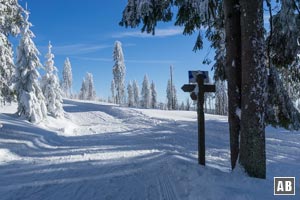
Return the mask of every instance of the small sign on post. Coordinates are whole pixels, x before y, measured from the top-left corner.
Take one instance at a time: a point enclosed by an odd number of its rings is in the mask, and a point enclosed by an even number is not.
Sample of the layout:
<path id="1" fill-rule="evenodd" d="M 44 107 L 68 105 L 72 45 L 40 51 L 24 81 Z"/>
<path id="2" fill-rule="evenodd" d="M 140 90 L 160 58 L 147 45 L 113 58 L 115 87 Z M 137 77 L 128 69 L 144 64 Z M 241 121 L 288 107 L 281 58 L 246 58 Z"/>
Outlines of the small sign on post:
<path id="1" fill-rule="evenodd" d="M 198 130 L 198 163 L 202 165 L 205 165 L 205 127 L 204 110 L 203 105 L 204 107 L 204 93 L 207 92 L 216 92 L 215 85 L 211 85 L 207 83 L 209 83 L 208 71 L 189 71 L 189 80 L 190 84 L 186 84 L 182 86 L 182 90 L 185 92 L 189 92 L 191 93 L 191 97 L 193 100 L 197 100 L 197 108 Z M 196 86 L 198 86 L 198 91 L 195 91 Z M 194 83 L 194 76 L 196 76 L 196 80 Z"/>
<path id="2" fill-rule="evenodd" d="M 189 77 L 189 81 L 190 85 L 192 83 L 196 84 L 197 82 L 197 76 L 198 74 L 202 74 L 204 79 L 204 83 L 207 84 L 209 84 L 209 76 L 208 71 L 203 71 L 197 70 L 199 71 L 188 71 Z"/>

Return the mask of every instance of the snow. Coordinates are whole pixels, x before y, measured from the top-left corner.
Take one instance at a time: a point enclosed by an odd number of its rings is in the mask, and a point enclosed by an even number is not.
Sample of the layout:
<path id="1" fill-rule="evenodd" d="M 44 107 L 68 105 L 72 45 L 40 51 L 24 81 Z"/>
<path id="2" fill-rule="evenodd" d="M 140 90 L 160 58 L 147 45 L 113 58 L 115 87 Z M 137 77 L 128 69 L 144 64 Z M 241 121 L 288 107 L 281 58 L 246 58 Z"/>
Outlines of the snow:
<path id="1" fill-rule="evenodd" d="M 197 133 L 196 112 L 190 111 L 168 111 L 149 109 L 125 108 L 112 104 L 89 101 L 79 101 L 64 99 L 65 118 L 61 119 L 50 118 L 38 124 L 32 124 L 27 121 L 20 119 L 15 115 L 17 104 L 8 105 L 0 108 L 0 122 L 3 126 L 0 130 L 0 195 L 2 200 L 11 199 L 28 199 L 32 200 L 43 199 L 55 200 L 62 199 L 169 199 L 235 199 L 274 199 L 273 192 L 273 176 L 296 176 L 296 197 L 298 196 L 300 168 L 300 132 L 294 132 L 268 127 L 266 131 L 267 169 L 267 179 L 263 180 L 248 177 L 239 166 L 234 172 L 230 171 L 229 139 L 227 117 L 212 115 L 206 115 L 206 167 L 197 165 Z M 285 199 L 295 199 L 293 196 Z"/>

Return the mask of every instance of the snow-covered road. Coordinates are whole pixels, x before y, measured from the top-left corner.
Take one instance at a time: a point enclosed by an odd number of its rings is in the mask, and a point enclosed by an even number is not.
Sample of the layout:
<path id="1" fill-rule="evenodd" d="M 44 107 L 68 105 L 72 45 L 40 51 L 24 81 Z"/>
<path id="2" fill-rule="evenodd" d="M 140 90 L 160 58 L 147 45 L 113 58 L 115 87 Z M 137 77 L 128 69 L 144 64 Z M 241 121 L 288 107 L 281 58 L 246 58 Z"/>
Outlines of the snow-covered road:
<path id="1" fill-rule="evenodd" d="M 124 108 L 115 105 L 91 102 L 64 100 L 65 119 L 49 119 L 41 124 L 34 125 L 16 118 L 12 113 L 14 105 L 4 114 L 0 114 L 0 121 L 5 125 L 0 130 L 0 199 L 49 199 L 53 200 L 66 199 L 162 199 L 228 199 L 228 195 L 233 199 L 273 199 L 273 176 L 295 176 L 300 179 L 300 133 L 271 128 L 267 129 L 268 180 L 261 180 L 249 178 L 239 170 L 230 173 L 228 127 L 226 117 L 206 115 L 206 128 L 207 168 L 197 165 L 197 130 L 196 112 L 148 110 Z"/>

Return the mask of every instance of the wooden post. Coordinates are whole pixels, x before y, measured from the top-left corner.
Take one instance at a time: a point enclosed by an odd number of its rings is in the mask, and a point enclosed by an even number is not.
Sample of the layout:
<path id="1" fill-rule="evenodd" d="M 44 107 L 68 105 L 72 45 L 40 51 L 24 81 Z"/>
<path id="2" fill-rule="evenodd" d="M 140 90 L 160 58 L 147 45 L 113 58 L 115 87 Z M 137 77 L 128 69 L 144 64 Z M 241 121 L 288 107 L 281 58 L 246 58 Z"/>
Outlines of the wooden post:
<path id="1" fill-rule="evenodd" d="M 204 110 L 203 105 L 204 107 L 204 93 L 207 92 L 215 92 L 216 90 L 215 85 L 209 84 L 204 84 L 205 78 L 207 82 L 208 77 L 208 73 L 201 71 L 196 72 L 196 74 L 194 78 L 190 76 L 191 75 L 193 71 L 189 71 L 189 78 L 193 78 L 192 81 L 190 79 L 190 84 L 184 84 L 181 89 L 185 92 L 190 92 L 191 94 L 190 93 L 191 98 L 195 101 L 197 101 L 197 109 L 198 131 L 198 163 L 202 165 L 205 165 L 205 127 Z M 197 83 L 198 87 L 198 91 L 195 91 L 196 86 L 197 85 L 193 83 Z"/>
<path id="2" fill-rule="evenodd" d="M 197 110 L 198 128 L 198 163 L 202 165 L 205 165 L 205 130 L 204 115 L 204 111 L 203 107 L 204 103 L 204 78 L 202 74 L 198 74 L 197 77 L 197 82 L 199 91 L 198 92 Z"/>

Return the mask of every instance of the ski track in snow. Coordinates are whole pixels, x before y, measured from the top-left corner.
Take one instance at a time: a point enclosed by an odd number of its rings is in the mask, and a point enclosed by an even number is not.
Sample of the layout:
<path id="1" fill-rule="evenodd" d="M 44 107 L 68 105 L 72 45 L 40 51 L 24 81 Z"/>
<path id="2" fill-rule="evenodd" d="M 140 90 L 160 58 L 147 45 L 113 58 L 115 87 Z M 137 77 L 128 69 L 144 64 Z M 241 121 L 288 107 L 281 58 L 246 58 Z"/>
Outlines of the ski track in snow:
<path id="1" fill-rule="evenodd" d="M 0 130 L 0 199 L 41 199 L 46 200 L 73 199 L 142 199 L 157 200 L 196 199 L 228 199 L 230 194 L 230 199 L 273 199 L 273 176 L 294 176 L 299 179 L 300 171 L 300 132 L 291 132 L 280 129 L 267 128 L 267 163 L 268 169 L 267 180 L 260 180 L 247 177 L 239 168 L 231 174 L 230 169 L 230 161 L 228 127 L 226 117 L 206 115 L 206 148 L 207 168 L 197 165 L 197 128 L 195 112 L 150 110 L 124 108 L 109 104 L 68 100 L 64 100 L 65 119 L 55 119 L 51 118 L 40 124 L 34 125 L 13 116 L 13 106 L 8 107 L 5 114 L 0 114 L 0 120 L 4 125 Z"/>

